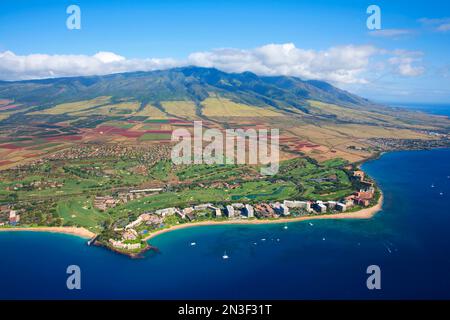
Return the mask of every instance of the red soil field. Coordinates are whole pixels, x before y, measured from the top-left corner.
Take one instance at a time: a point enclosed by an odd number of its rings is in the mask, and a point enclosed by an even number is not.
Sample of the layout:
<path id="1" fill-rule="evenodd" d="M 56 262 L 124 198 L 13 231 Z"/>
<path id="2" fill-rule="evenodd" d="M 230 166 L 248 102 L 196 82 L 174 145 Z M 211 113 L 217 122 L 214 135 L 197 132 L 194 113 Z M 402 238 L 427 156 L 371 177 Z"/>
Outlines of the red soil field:
<path id="1" fill-rule="evenodd" d="M 0 111 L 8 110 L 13 109 L 19 106 L 20 105 L 15 104 L 17 105 L 12 105 L 2 106 L 0 107 Z"/>
<path id="2" fill-rule="evenodd" d="M 7 160 L 2 160 L 4 161 L 0 161 L 0 166 L 7 165 L 13 163 L 13 161 Z"/>
<path id="3" fill-rule="evenodd" d="M 147 133 L 164 134 L 170 134 L 173 132 L 170 130 L 152 130 L 136 131 L 132 131 L 127 129 L 110 126 L 100 126 L 93 130 L 98 133 L 102 132 L 102 133 L 107 135 L 114 134 L 115 134 L 130 138 L 138 138 Z"/>
<path id="4" fill-rule="evenodd" d="M 48 141 L 61 140 L 72 141 L 81 140 L 82 138 L 81 136 L 71 135 L 69 136 L 55 136 L 44 138 Z"/>
<path id="5" fill-rule="evenodd" d="M 31 158 L 41 156 L 41 154 L 27 154 L 23 156 L 26 158 Z"/>
<path id="6" fill-rule="evenodd" d="M 22 149 L 22 148 L 23 147 L 12 144 L 2 144 L 4 145 L 0 145 L 0 148 L 13 150 Z"/>

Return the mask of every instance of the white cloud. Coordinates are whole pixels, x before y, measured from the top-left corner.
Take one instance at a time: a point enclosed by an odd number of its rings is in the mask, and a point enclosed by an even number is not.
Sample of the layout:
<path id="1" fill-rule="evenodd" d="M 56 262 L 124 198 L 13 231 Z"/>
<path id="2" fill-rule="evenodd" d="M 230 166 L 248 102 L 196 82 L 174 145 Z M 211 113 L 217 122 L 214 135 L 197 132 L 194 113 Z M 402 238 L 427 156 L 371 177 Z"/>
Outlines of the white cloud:
<path id="1" fill-rule="evenodd" d="M 411 29 L 383 29 L 381 30 L 377 30 L 371 31 L 370 30 L 369 35 L 377 37 L 394 38 L 398 38 L 402 36 L 412 35 L 416 32 L 415 31 Z"/>
<path id="2" fill-rule="evenodd" d="M 216 67 L 224 71 L 233 72 L 251 71 L 257 74 L 264 75 L 283 75 L 296 76 L 308 79 L 319 79 L 342 83 L 363 83 L 366 81 L 361 75 L 365 70 L 369 63 L 369 58 L 377 52 L 377 49 L 371 46 L 350 46 L 333 47 L 327 50 L 322 51 L 308 50 L 297 48 L 291 43 L 285 44 L 270 44 L 250 50 L 230 49 L 217 49 L 212 51 L 192 53 L 187 60 L 192 64 L 207 67 Z"/>
<path id="3" fill-rule="evenodd" d="M 440 25 L 437 28 L 437 30 L 443 32 L 450 31 L 450 23 L 444 23 Z"/>
<path id="4" fill-rule="evenodd" d="M 10 51 L 0 52 L 0 78 L 3 80 L 16 80 L 33 79 L 55 77 L 93 75 L 101 75 L 122 72 L 143 70 L 144 71 L 174 67 L 180 63 L 173 59 L 127 59 L 111 52 L 100 52 L 92 56 L 82 55 L 53 55 L 41 54 L 17 55 Z"/>
<path id="5" fill-rule="evenodd" d="M 123 72 L 136 71 L 146 71 L 190 65 L 209 67 L 214 67 L 227 72 L 237 72 L 250 71 L 260 75 L 281 75 L 296 76 L 305 79 L 317 79 L 329 81 L 338 84 L 364 84 L 368 82 L 367 78 L 375 71 L 380 73 L 382 68 L 386 64 L 394 68 L 396 73 L 405 76 L 416 76 L 424 73 L 424 68 L 419 66 L 421 58 L 420 54 L 399 50 L 391 52 L 368 45 L 351 45 L 332 47 L 325 50 L 311 50 L 298 48 L 292 43 L 284 44 L 270 44 L 252 49 L 245 49 L 225 48 L 193 53 L 183 60 L 178 60 L 169 58 L 161 59 L 150 58 L 146 59 L 129 59 L 111 52 L 99 52 L 94 55 L 53 55 L 41 54 L 17 55 L 10 51 L 0 52 L 0 79 L 5 80 L 15 80 L 84 75 L 100 75 Z"/>
<path id="6" fill-rule="evenodd" d="M 93 56 L 102 62 L 103 63 L 109 63 L 114 62 L 123 61 L 126 59 L 122 56 L 120 56 L 115 54 L 111 52 L 99 52 Z"/>
<path id="7" fill-rule="evenodd" d="M 423 53 L 414 51 L 397 50 L 392 53 L 395 55 L 388 60 L 391 65 L 393 65 L 397 73 L 402 76 L 407 77 L 414 77 L 422 75 L 425 71 L 425 67 L 418 65 L 422 62 Z"/>
<path id="8" fill-rule="evenodd" d="M 450 18 L 448 17 L 446 18 L 425 18 L 419 19 L 419 22 L 423 25 L 427 27 L 436 32 L 445 32 L 450 31 Z"/>

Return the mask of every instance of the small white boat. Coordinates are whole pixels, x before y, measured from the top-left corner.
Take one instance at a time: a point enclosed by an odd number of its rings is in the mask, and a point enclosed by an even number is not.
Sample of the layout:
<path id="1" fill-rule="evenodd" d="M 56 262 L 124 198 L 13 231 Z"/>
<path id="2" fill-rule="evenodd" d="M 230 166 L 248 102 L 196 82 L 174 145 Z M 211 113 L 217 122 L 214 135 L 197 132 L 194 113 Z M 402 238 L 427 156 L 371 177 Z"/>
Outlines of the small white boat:
<path id="1" fill-rule="evenodd" d="M 288 226 L 286 225 L 282 228 L 286 230 L 287 228 L 288 230 Z"/>
<path id="2" fill-rule="evenodd" d="M 266 238 L 262 238 L 261 241 L 266 241 Z"/>
<path id="3" fill-rule="evenodd" d="M 435 187 L 433 183 L 431 186 L 431 188 L 434 188 Z"/>
<path id="4" fill-rule="evenodd" d="M 226 253 L 225 251 L 224 254 L 222 257 L 224 259 L 228 259 L 229 257 Z"/>
<path id="5" fill-rule="evenodd" d="M 190 244 L 191 246 L 195 246 L 196 244 L 196 242 L 191 242 Z"/>
<path id="6" fill-rule="evenodd" d="M 443 196 L 445 194 L 442 192 L 440 192 L 440 196 Z"/>
<path id="7" fill-rule="evenodd" d="M 310 222 L 309 225 L 312 226 L 313 226 L 313 223 Z"/>
<path id="8" fill-rule="evenodd" d="M 322 239 L 324 242 L 326 240 L 324 236 Z"/>

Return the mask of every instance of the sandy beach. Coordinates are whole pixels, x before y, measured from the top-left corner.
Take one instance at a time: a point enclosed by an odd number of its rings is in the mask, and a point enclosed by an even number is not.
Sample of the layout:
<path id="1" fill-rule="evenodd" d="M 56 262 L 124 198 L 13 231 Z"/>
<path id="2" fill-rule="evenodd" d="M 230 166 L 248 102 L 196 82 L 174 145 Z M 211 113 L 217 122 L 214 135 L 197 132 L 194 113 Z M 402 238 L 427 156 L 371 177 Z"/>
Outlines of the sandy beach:
<path id="1" fill-rule="evenodd" d="M 0 232 L 23 231 L 41 232 L 60 233 L 68 234 L 77 236 L 88 239 L 93 238 L 96 234 L 84 228 L 76 227 L 6 227 L 4 228 L 0 228 Z"/>
<path id="2" fill-rule="evenodd" d="M 291 218 L 284 218 L 273 220 L 248 220 L 216 221 L 207 221 L 188 223 L 174 226 L 154 232 L 145 238 L 146 241 L 157 236 L 174 230 L 193 227 L 200 226 L 223 225 L 233 225 L 270 224 L 275 224 L 296 222 L 308 220 L 329 219 L 370 219 L 382 209 L 383 201 L 383 195 L 382 193 L 376 205 L 372 207 L 353 212 L 321 215 L 316 215 Z"/>
<path id="3" fill-rule="evenodd" d="M 272 224 L 288 223 L 308 220 L 329 219 L 369 219 L 382 209 L 383 199 L 382 193 L 378 202 L 375 206 L 354 212 L 307 216 L 292 218 L 284 218 L 273 220 L 243 220 L 221 221 L 206 221 L 182 224 L 174 226 L 154 232 L 145 238 L 146 241 L 157 236 L 174 230 L 199 226 L 224 225 L 231 225 Z M 0 228 L 0 232 L 23 231 L 42 232 L 61 233 L 73 235 L 88 239 L 93 238 L 96 234 L 84 228 L 78 227 L 6 227 Z"/>

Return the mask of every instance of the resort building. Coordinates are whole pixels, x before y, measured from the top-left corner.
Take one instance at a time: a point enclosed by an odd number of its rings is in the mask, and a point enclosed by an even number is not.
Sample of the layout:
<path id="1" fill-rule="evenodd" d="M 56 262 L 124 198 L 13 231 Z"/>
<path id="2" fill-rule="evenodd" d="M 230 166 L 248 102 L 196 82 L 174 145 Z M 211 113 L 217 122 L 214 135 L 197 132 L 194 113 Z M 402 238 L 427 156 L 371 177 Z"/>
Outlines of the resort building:
<path id="1" fill-rule="evenodd" d="M 358 170 L 353 172 L 353 176 L 360 180 L 360 181 L 364 181 L 365 175 L 366 174 L 362 171 Z"/>
<path id="2" fill-rule="evenodd" d="M 253 218 L 254 216 L 254 209 L 251 205 L 247 204 L 245 206 L 246 216 L 249 218 Z"/>
<path id="3" fill-rule="evenodd" d="M 195 220 L 195 216 L 193 212 L 194 211 L 189 211 L 191 212 L 187 212 L 185 215 L 189 221 L 193 221 Z"/>
<path id="4" fill-rule="evenodd" d="M 15 225 L 15 224 L 20 222 L 20 215 L 18 215 L 16 210 L 10 210 L 9 215 L 9 223 Z"/>
<path id="5" fill-rule="evenodd" d="M 338 211 L 345 212 L 347 209 L 346 205 L 342 203 L 338 202 L 339 203 L 336 203 L 335 209 Z"/>
<path id="6" fill-rule="evenodd" d="M 133 229 L 128 229 L 123 233 L 122 238 L 125 240 L 133 240 L 137 239 L 138 235 L 137 232 Z"/>
<path id="7" fill-rule="evenodd" d="M 111 208 L 115 207 L 118 201 L 116 200 L 111 196 L 107 196 L 101 197 L 103 196 L 99 196 L 95 197 L 93 204 L 95 208 L 99 209 L 97 210 L 105 211 L 109 208 Z"/>
<path id="8" fill-rule="evenodd" d="M 209 207 L 213 205 L 209 203 L 205 203 L 207 204 L 202 204 L 194 206 L 194 210 L 196 211 L 205 210 L 209 208 Z"/>
<path id="9" fill-rule="evenodd" d="M 324 203 L 320 201 L 319 203 L 319 201 L 317 202 L 313 205 L 313 207 L 316 211 L 317 212 L 321 214 L 326 213 L 327 211 L 327 207 L 323 204 Z"/>
<path id="10" fill-rule="evenodd" d="M 298 201 L 284 200 L 283 204 L 289 208 L 291 209 L 296 208 L 301 209 L 305 209 L 306 211 L 310 211 L 311 207 L 311 205 L 309 201 Z"/>
<path id="11" fill-rule="evenodd" d="M 289 212 L 289 208 L 284 204 L 282 204 L 278 202 L 274 203 L 273 202 L 272 206 L 276 214 L 277 213 L 279 215 L 283 215 L 285 216 L 290 214 Z"/>
<path id="12" fill-rule="evenodd" d="M 208 209 L 212 210 L 215 216 L 215 217 L 219 217 L 223 215 L 222 214 L 221 209 L 212 205 L 210 205 L 209 204 Z"/>
<path id="13" fill-rule="evenodd" d="M 347 196 L 343 202 L 346 206 L 348 208 L 353 206 L 354 204 L 354 196 L 349 196 L 348 198 Z"/>
<path id="14" fill-rule="evenodd" d="M 186 217 L 184 212 L 180 210 L 177 209 L 176 212 L 177 215 L 183 219 Z"/>
<path id="15" fill-rule="evenodd" d="M 122 242 L 123 241 L 118 241 L 111 239 L 109 239 L 109 241 L 113 247 L 121 249 L 134 250 L 142 248 L 140 243 L 127 244 Z"/>
<path id="16" fill-rule="evenodd" d="M 163 217 L 156 215 L 152 214 L 145 220 L 144 220 L 146 225 L 155 226 L 159 226 L 164 223 L 162 222 L 164 221 Z"/>
<path id="17" fill-rule="evenodd" d="M 327 204 L 326 204 L 328 208 L 328 209 L 332 210 L 336 208 L 337 202 L 335 201 L 327 201 Z"/>
<path id="18" fill-rule="evenodd" d="M 370 205 L 370 200 L 366 199 L 356 198 L 355 199 L 356 204 L 362 206 L 366 207 Z"/>
<path id="19" fill-rule="evenodd" d="M 128 229 L 136 227 L 140 225 L 143 221 L 143 220 L 140 215 L 136 220 L 132 222 L 127 225 L 126 225 L 125 229 Z"/>
<path id="20" fill-rule="evenodd" d="M 228 218 L 231 218 L 235 216 L 235 211 L 233 206 L 229 205 L 227 205 L 226 208 Z"/>
<path id="21" fill-rule="evenodd" d="M 289 209 L 286 205 L 282 204 L 281 205 L 281 214 L 285 216 L 290 215 Z"/>
<path id="22" fill-rule="evenodd" d="M 175 214 L 176 210 L 175 208 L 171 207 L 172 208 L 168 208 L 160 209 L 155 211 L 155 214 L 159 215 L 163 217 Z"/>

